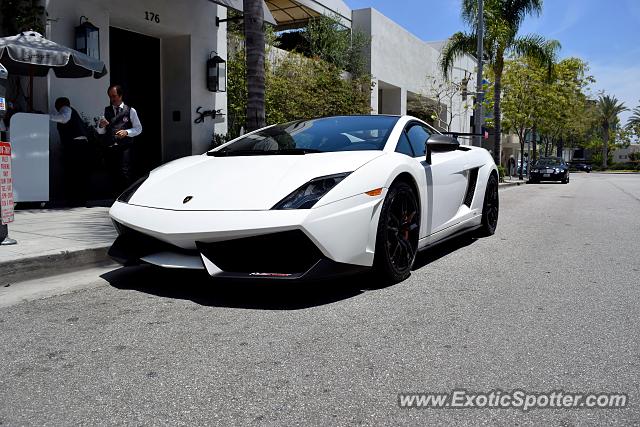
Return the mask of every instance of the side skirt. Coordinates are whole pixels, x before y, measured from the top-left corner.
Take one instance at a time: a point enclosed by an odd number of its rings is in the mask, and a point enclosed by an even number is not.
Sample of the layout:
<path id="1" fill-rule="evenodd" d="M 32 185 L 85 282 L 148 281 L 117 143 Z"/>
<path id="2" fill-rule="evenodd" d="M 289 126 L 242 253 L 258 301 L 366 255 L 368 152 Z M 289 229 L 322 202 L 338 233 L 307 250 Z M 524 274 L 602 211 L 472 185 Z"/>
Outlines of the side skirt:
<path id="1" fill-rule="evenodd" d="M 469 233 L 482 227 L 482 224 L 472 226 L 463 228 L 441 239 L 434 242 L 429 243 L 426 245 L 418 249 L 418 252 L 428 249 L 463 235 Z"/>

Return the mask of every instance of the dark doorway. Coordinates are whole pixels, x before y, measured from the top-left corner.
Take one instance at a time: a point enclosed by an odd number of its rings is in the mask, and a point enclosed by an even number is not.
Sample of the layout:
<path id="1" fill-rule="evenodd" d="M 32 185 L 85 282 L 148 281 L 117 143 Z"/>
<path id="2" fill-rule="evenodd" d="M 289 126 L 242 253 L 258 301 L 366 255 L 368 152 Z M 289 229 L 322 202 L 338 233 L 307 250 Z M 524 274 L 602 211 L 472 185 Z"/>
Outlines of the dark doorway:
<path id="1" fill-rule="evenodd" d="M 160 165 L 162 156 L 161 135 L 161 128 L 160 39 L 117 28 L 110 27 L 110 78 L 111 84 L 120 84 L 124 92 L 123 101 L 128 105 L 136 109 L 143 128 L 143 133 L 135 139 L 135 158 L 134 162 L 136 175 L 141 175 Z"/>

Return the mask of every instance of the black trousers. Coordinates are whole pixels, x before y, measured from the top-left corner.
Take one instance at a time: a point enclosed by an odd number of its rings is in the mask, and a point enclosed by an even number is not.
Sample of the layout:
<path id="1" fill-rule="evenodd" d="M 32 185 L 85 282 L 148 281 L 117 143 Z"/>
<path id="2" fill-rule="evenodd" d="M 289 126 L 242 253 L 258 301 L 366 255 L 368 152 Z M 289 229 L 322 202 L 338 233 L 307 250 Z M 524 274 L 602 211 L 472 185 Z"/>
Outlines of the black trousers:
<path id="1" fill-rule="evenodd" d="M 120 194 L 129 186 L 133 183 L 134 175 L 133 164 L 134 158 L 134 152 L 132 144 L 128 143 L 120 144 L 107 148 L 107 160 L 112 187 L 112 192 L 115 198 Z"/>
<path id="2" fill-rule="evenodd" d="M 62 164 L 63 192 L 65 203 L 73 205 L 86 203 L 88 197 L 88 193 L 90 178 L 91 158 L 88 140 L 72 140 L 62 141 Z"/>

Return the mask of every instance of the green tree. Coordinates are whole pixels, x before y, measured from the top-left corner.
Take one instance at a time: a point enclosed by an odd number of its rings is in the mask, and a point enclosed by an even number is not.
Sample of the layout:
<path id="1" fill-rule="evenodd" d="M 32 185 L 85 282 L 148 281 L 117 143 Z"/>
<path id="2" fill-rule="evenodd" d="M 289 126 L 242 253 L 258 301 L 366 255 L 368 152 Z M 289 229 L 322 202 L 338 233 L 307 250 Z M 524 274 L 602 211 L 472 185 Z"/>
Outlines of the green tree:
<path id="1" fill-rule="evenodd" d="M 565 147 L 573 147 L 577 145 L 584 145 L 589 138 L 594 126 L 594 109 L 588 99 L 586 91 L 589 84 L 594 82 L 593 76 L 588 75 L 588 64 L 578 58 L 568 58 L 554 64 L 552 75 L 548 85 L 547 98 L 538 114 L 538 123 L 542 133 L 547 142 L 547 146 L 557 146 L 556 156 L 562 156 Z"/>
<path id="2" fill-rule="evenodd" d="M 343 70 L 328 62 L 317 58 L 308 58 L 296 53 L 288 53 L 284 55 L 269 55 L 274 58 L 266 63 L 265 98 L 265 116 L 267 125 L 314 117 L 336 115 L 370 114 L 370 105 L 371 78 L 369 75 L 355 76 L 345 76 Z M 238 136 L 245 120 L 247 97 L 245 52 L 243 45 L 236 35 L 230 34 L 229 44 L 236 47 L 229 49 L 228 68 L 228 103 L 227 110 L 229 114 L 229 137 Z"/>
<path id="3" fill-rule="evenodd" d="M 308 54 L 312 57 L 316 57 L 334 65 L 338 68 L 346 71 L 355 76 L 361 76 L 365 71 L 365 59 L 361 51 L 367 46 L 370 40 L 364 33 L 346 28 L 341 24 L 338 16 L 329 16 L 321 15 L 321 16 L 311 19 L 302 34 L 308 45 Z"/>
<path id="4" fill-rule="evenodd" d="M 633 125 L 640 125 L 640 106 L 637 107 L 632 110 L 632 114 L 628 121 L 628 124 Z"/>
<path id="5" fill-rule="evenodd" d="M 603 143 L 602 152 L 602 167 L 607 169 L 609 150 L 609 142 L 611 138 L 611 127 L 619 123 L 618 115 L 622 112 L 626 111 L 627 107 L 614 96 L 606 95 L 604 94 L 599 96 L 597 103 L 597 116 L 602 132 Z"/>
<path id="6" fill-rule="evenodd" d="M 501 142 L 501 100 L 502 78 L 506 58 L 510 56 L 517 57 L 525 57 L 545 65 L 550 69 L 556 52 L 560 47 L 559 41 L 546 41 L 542 36 L 534 35 L 518 36 L 518 32 L 525 17 L 529 15 L 539 15 L 542 10 L 542 0 L 485 0 L 485 11 L 484 15 L 485 29 L 483 44 L 485 54 L 488 59 L 489 67 L 494 77 L 493 86 L 494 132 L 494 158 L 496 163 L 500 163 Z M 443 50 L 441 61 L 441 69 L 446 79 L 455 60 L 465 54 L 476 56 L 476 32 L 477 0 L 462 0 L 462 18 L 472 28 L 471 32 L 458 32 L 453 35 Z"/>
<path id="7" fill-rule="evenodd" d="M 33 30 L 43 34 L 45 29 L 45 22 L 46 12 L 41 0 L 0 0 L 0 13 L 2 17 L 0 32 L 0 36 L 11 36 L 23 31 Z"/>
<path id="8" fill-rule="evenodd" d="M 562 156 L 564 148 L 568 146 L 584 145 L 588 139 L 594 123 L 593 109 L 585 92 L 588 86 L 594 79 L 587 73 L 589 65 L 577 58 L 568 58 L 553 64 L 551 74 L 534 61 L 522 58 L 506 61 L 503 78 L 503 97 L 502 101 L 503 127 L 518 134 L 521 150 L 521 162 L 523 162 L 524 144 L 528 136 L 539 132 L 546 144 L 545 154 L 548 154 L 548 145 L 556 144 L 557 155 Z M 534 142 L 532 159 L 537 159 L 536 146 Z"/>
<path id="9" fill-rule="evenodd" d="M 632 114 L 628 120 L 627 127 L 631 133 L 635 136 L 636 139 L 640 139 L 640 105 L 632 110 Z"/>
<path id="10" fill-rule="evenodd" d="M 246 78 L 247 92 L 246 115 L 246 127 L 247 131 L 252 131 L 265 126 L 265 40 L 264 23 L 263 0 L 243 0 L 244 22 L 244 31 L 246 50 Z"/>

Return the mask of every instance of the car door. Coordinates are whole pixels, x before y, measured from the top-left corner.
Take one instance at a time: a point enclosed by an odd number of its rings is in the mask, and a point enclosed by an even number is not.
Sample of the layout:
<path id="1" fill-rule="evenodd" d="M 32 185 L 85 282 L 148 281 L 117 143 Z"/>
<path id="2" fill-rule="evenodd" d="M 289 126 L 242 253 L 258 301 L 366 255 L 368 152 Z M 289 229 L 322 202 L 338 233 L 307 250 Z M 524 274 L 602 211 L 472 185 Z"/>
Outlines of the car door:
<path id="1" fill-rule="evenodd" d="M 462 205 L 467 188 L 469 172 L 465 169 L 464 159 L 465 151 L 437 152 L 432 154 L 432 161 L 430 165 L 426 161 L 425 143 L 433 131 L 421 123 L 417 122 L 410 122 L 405 129 L 405 133 L 415 155 L 424 168 L 427 186 L 423 190 L 423 200 L 427 201 L 423 205 L 423 226 L 429 235 L 442 231 L 457 224 L 461 220 L 457 215 Z"/>

